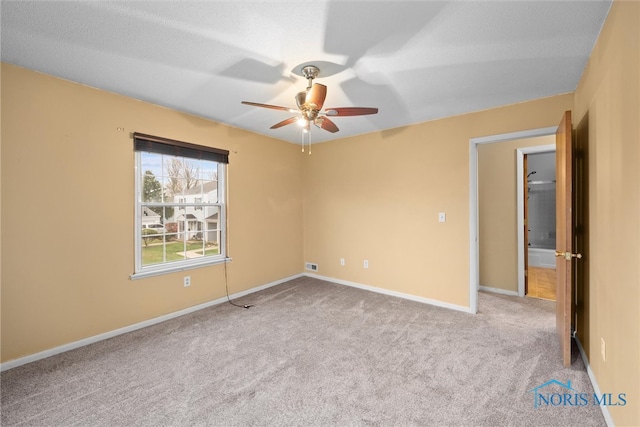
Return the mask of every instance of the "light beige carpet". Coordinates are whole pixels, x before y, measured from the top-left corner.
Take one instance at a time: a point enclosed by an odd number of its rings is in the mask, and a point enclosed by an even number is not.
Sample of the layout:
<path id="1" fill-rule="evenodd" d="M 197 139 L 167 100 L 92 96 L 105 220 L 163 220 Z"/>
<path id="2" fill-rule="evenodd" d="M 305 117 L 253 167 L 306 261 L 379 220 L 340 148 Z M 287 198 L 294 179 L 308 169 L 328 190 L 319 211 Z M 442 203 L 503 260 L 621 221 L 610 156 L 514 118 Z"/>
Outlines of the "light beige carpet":
<path id="1" fill-rule="evenodd" d="M 534 406 L 534 388 L 554 379 L 565 384 L 569 380 L 574 392 L 594 394 L 583 363 L 575 354 L 571 368 L 562 367 L 554 326 L 554 302 L 480 293 L 478 315 L 467 314 L 309 278 L 300 278 L 237 300 L 240 304 L 255 304 L 250 310 L 223 304 L 2 373 L 2 425 L 63 426 L 245 426 L 249 425 L 316 426 L 532 426 L 605 426 L 599 406 Z M 554 384 L 546 390 L 551 393 L 565 392 Z"/>

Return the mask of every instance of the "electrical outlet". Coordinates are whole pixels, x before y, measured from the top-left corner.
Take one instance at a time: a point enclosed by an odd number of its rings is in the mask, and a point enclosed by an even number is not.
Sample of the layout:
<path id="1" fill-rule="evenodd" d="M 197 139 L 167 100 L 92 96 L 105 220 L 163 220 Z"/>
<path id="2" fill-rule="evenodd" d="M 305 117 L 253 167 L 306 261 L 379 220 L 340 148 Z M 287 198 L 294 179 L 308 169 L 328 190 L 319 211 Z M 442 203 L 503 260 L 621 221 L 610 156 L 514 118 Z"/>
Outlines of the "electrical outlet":
<path id="1" fill-rule="evenodd" d="M 184 276 L 183 281 L 184 287 L 189 287 L 191 284 L 190 276 Z"/>
<path id="2" fill-rule="evenodd" d="M 345 260 L 344 258 L 340 258 L 340 264 L 341 266 L 345 266 Z"/>
<path id="3" fill-rule="evenodd" d="M 369 268 L 369 264 L 368 260 L 364 260 L 363 267 L 365 268 Z"/>
<path id="4" fill-rule="evenodd" d="M 604 338 L 601 337 L 601 353 L 603 361 L 606 361 L 606 344 Z"/>

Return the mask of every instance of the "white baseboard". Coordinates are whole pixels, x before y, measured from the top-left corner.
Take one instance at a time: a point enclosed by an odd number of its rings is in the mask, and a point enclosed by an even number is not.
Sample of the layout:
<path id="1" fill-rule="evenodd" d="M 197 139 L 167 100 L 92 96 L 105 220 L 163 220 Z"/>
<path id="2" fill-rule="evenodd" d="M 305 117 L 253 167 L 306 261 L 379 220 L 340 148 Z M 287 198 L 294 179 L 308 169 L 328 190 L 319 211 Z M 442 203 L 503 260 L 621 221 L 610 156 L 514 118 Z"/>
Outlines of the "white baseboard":
<path id="1" fill-rule="evenodd" d="M 597 382 L 595 375 L 592 370 L 585 352 L 579 339 L 577 335 L 575 337 L 576 343 L 585 366 L 590 380 L 595 393 L 600 396 L 602 395 Z M 614 427 L 615 425 L 606 405 L 599 405 L 608 427 Z"/>
<path id="2" fill-rule="evenodd" d="M 519 296 L 518 292 L 516 291 L 512 291 L 499 288 L 490 287 L 481 285 L 480 287 L 479 285 L 479 290 L 505 295 L 514 296 Z"/>
<path id="3" fill-rule="evenodd" d="M 468 313 L 474 314 L 472 310 L 468 307 L 448 303 L 440 301 L 394 291 L 348 281 L 333 278 L 311 273 L 304 273 L 304 276 L 315 278 L 334 283 L 357 288 L 369 291 L 383 294 L 397 297 L 423 303 L 431 305 Z"/>
<path id="4" fill-rule="evenodd" d="M 32 362 L 91 344 L 159 323 L 181 316 L 206 308 L 227 302 L 227 296 L 184 309 L 124 327 L 80 340 L 37 353 L 5 362 L 0 365 L 0 371 L 4 371 Z M 304 276 L 301 274 L 297 274 L 292 276 L 230 295 L 229 299 L 236 299 L 280 284 Z"/>

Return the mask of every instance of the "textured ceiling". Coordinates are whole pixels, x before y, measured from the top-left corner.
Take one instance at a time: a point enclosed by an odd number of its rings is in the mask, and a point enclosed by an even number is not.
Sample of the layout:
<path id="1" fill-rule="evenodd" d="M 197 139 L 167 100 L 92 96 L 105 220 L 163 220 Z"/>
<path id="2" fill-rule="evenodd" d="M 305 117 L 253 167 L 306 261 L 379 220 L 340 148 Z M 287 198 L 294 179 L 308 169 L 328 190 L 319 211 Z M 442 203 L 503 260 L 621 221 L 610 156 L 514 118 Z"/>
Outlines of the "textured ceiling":
<path id="1" fill-rule="evenodd" d="M 300 76 L 300 65 L 317 64 L 321 70 L 317 82 L 329 87 L 325 107 L 379 107 L 378 115 L 333 118 L 340 131 L 334 134 L 312 127 L 312 143 L 388 129 L 489 108 L 574 91 L 610 7 L 610 1 L 477 1 L 466 2 L 400 1 L 258 1 L 163 1 L 70 1 L 1 1 L 1 59 L 7 62 L 291 142 L 300 143 L 301 131 L 295 124 L 271 131 L 268 127 L 293 115 L 287 112 L 241 105 L 243 100 L 295 108 L 294 95 L 306 87 L 306 80 Z"/>

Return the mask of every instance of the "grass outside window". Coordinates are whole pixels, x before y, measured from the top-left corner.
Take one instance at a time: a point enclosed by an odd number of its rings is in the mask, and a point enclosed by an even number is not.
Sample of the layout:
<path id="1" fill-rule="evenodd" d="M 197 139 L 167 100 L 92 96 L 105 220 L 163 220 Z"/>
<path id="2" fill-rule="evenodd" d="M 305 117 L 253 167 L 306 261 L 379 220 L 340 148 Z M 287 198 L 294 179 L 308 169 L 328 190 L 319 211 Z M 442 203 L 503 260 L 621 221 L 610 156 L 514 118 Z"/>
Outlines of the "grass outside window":
<path id="1" fill-rule="evenodd" d="M 201 241 L 187 242 L 185 247 L 184 242 L 180 241 L 166 242 L 166 261 L 164 258 L 163 247 L 163 243 L 151 243 L 147 246 L 142 246 L 142 264 L 147 265 L 156 264 L 165 262 L 178 261 L 186 259 L 185 251 L 193 251 L 192 254 L 195 255 L 203 256 L 203 245 Z M 204 249 L 204 256 L 216 255 L 220 252 L 218 246 L 209 246 Z"/>

